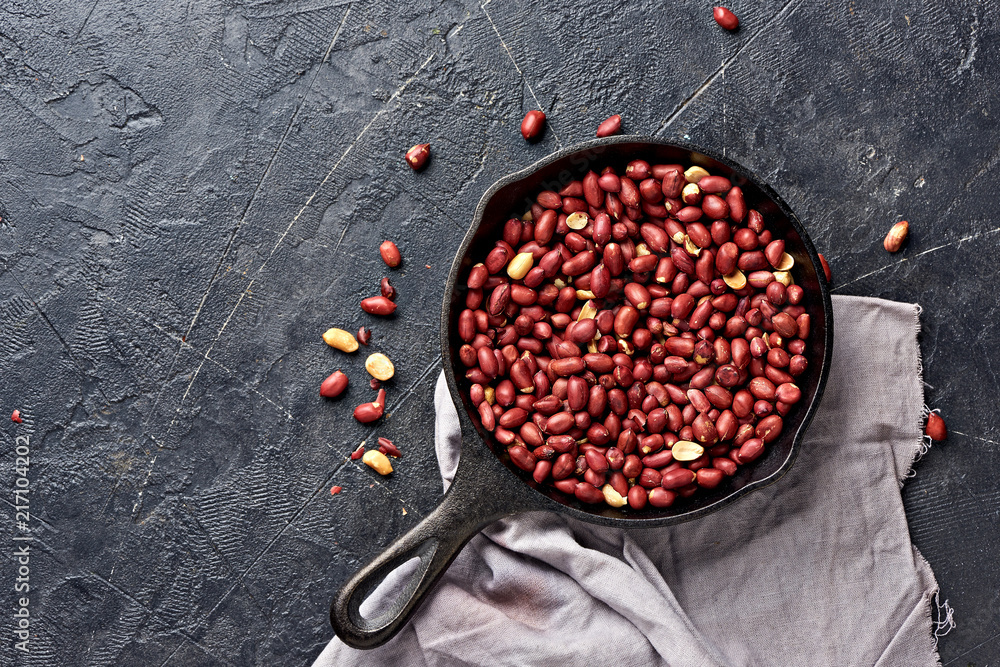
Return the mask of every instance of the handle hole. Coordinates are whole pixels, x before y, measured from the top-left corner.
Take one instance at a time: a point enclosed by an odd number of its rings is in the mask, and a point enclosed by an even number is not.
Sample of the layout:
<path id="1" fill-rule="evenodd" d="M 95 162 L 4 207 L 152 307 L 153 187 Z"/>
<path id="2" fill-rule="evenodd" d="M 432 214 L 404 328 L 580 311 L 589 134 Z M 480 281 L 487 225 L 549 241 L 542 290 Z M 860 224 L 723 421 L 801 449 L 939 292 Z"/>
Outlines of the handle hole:
<path id="1" fill-rule="evenodd" d="M 397 567 L 389 572 L 385 577 L 360 605 L 358 611 L 365 620 L 371 621 L 388 614 L 398 608 L 400 602 L 405 602 L 409 596 L 403 596 L 407 589 L 415 588 L 418 578 L 415 574 L 419 569 L 421 562 L 421 556 L 414 556 L 402 563 Z"/>

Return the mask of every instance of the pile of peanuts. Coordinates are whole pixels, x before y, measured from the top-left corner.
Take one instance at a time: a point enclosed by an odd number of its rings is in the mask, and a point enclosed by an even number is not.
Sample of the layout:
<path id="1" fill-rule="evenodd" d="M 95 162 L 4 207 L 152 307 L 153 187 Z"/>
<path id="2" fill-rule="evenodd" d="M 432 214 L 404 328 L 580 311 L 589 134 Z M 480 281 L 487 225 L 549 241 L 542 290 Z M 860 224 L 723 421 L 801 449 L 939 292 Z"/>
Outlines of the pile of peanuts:
<path id="1" fill-rule="evenodd" d="M 803 306 L 804 290 L 793 281 L 793 262 L 782 239 L 774 238 L 761 213 L 747 206 L 741 189 L 724 176 L 711 175 L 703 167 L 631 161 L 620 175 L 610 166 L 556 190 L 541 191 L 525 215 L 509 219 L 494 247 L 466 275 L 465 307 L 456 321 L 469 396 L 483 426 L 519 469 L 581 502 L 642 510 L 648 505 L 662 509 L 706 489 L 715 489 L 740 466 L 756 460 L 782 432 L 784 418 L 803 395 L 795 380 L 807 371 L 806 347 L 811 321 Z"/>

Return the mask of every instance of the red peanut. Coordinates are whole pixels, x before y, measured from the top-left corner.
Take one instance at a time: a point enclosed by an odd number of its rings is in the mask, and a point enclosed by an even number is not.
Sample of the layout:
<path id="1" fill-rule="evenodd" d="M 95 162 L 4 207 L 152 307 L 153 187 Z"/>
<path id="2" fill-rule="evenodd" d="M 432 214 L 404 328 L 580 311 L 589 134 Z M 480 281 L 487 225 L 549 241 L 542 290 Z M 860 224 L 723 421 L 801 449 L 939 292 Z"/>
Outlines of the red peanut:
<path id="1" fill-rule="evenodd" d="M 715 20 L 720 26 L 729 31 L 733 31 L 737 29 L 739 25 L 739 20 L 732 11 L 724 7 L 718 6 L 713 9 L 713 16 Z"/>
<path id="2" fill-rule="evenodd" d="M 386 240 L 379 247 L 380 254 L 384 262 L 391 268 L 395 268 L 399 266 L 401 262 L 401 255 L 399 249 L 392 241 Z"/>
<path id="3" fill-rule="evenodd" d="M 717 487 L 741 465 L 757 460 L 782 433 L 785 420 L 803 398 L 798 378 L 806 372 L 810 314 L 806 291 L 794 282 L 798 273 L 774 273 L 787 262 L 785 239 L 775 239 L 760 211 L 748 208 L 743 191 L 726 177 L 691 168 L 632 160 L 621 173 L 608 166 L 550 186 L 536 195 L 528 216 L 513 215 L 498 225 L 499 237 L 480 263 L 469 267 L 456 326 L 462 343 L 457 350 L 480 423 L 509 454 L 511 465 L 530 474 L 538 485 L 553 487 L 585 504 L 629 505 L 625 511 L 664 507 Z M 706 451 L 694 460 L 674 460 L 672 447 L 681 440 L 697 442 Z M 545 115 L 531 111 L 525 119 L 531 139 L 540 135 Z M 620 116 L 601 123 L 601 137 L 620 131 Z"/>
<path id="4" fill-rule="evenodd" d="M 397 306 L 393 301 L 383 296 L 364 298 L 360 303 L 362 310 L 370 314 L 382 316 L 388 316 L 395 312 Z"/>
<path id="5" fill-rule="evenodd" d="M 531 141 L 539 137 L 544 127 L 546 116 L 544 113 L 538 110 L 532 110 L 527 113 L 522 121 L 520 131 L 525 140 Z"/>
<path id="6" fill-rule="evenodd" d="M 348 376 L 341 371 L 337 370 L 323 381 L 320 388 L 320 395 L 329 398 L 335 398 L 342 394 L 347 389 L 349 381 Z"/>
<path id="7" fill-rule="evenodd" d="M 604 137 L 611 136 L 618 133 L 621 127 L 621 115 L 616 114 L 603 121 L 598 127 L 596 133 L 596 137 Z"/>

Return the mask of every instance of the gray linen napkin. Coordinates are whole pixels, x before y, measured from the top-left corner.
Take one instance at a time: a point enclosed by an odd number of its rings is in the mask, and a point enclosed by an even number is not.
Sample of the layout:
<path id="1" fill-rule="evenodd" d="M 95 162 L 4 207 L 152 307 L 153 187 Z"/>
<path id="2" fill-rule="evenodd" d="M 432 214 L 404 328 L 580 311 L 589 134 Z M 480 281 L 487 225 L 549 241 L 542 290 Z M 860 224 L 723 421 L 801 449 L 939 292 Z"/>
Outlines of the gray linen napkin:
<path id="1" fill-rule="evenodd" d="M 404 630 L 385 646 L 367 652 L 352 649 L 333 638 L 314 665 L 535 665 L 580 664 L 701 666 L 874 665 L 882 667 L 939 665 L 931 610 L 938 587 L 929 566 L 910 541 L 899 489 L 922 445 L 923 391 L 917 337 L 919 306 L 876 299 L 840 296 L 833 299 L 836 327 L 832 369 L 822 404 L 810 427 L 795 465 L 779 482 L 703 519 L 668 528 L 624 530 L 594 526 L 549 513 L 535 512 L 496 522 L 474 538 L 463 550 Z M 457 466 L 460 438 L 457 416 L 442 375 L 436 390 L 436 448 L 446 488 Z M 397 582 L 387 580 L 376 593 L 391 595 Z"/>

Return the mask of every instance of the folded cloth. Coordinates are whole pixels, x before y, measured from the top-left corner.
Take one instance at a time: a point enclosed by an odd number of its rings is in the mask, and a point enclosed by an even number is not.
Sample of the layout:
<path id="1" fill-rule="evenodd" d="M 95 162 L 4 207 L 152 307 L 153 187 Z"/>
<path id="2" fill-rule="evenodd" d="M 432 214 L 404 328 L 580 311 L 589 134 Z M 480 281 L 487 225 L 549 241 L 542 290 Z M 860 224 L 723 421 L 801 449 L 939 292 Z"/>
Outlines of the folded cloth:
<path id="1" fill-rule="evenodd" d="M 805 437 L 798 460 L 780 481 L 710 515 L 674 527 L 624 530 L 595 526 L 551 513 L 535 512 L 496 522 L 470 541 L 401 633 L 381 648 L 361 652 L 333 639 L 314 665 L 543 665 L 578 664 L 702 666 L 875 665 L 882 667 L 939 665 L 931 615 L 937 585 L 930 567 L 911 543 L 899 489 L 922 445 L 923 392 L 918 344 L 918 306 L 875 299 L 840 296 L 833 298 L 836 328 L 832 368 L 821 405 Z M 446 487 L 456 468 L 461 440 L 457 415 L 442 375 L 436 389 L 436 449 Z"/>

